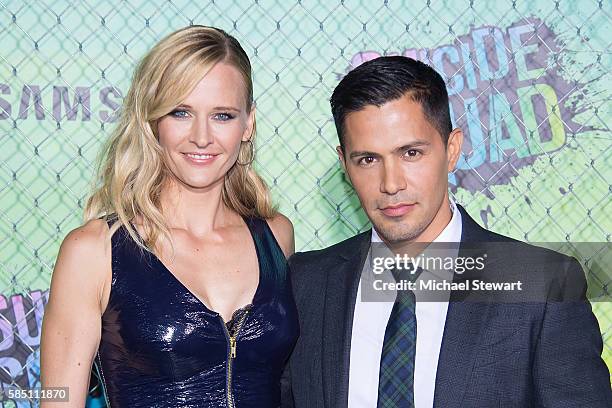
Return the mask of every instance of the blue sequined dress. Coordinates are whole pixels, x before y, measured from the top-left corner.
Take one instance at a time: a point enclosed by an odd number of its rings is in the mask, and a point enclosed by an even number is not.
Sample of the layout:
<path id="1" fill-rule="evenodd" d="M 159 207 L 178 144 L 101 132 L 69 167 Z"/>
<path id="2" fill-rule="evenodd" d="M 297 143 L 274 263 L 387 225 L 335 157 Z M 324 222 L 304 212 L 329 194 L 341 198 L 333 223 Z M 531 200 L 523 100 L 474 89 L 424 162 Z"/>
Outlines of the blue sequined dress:
<path id="1" fill-rule="evenodd" d="M 236 311 L 231 321 L 225 324 L 219 314 L 210 310 L 172 274 L 156 256 L 148 252 L 143 253 L 122 226 L 112 235 L 112 282 L 108 305 L 102 316 L 102 333 L 95 364 L 103 383 L 109 408 L 166 407 L 220 407 L 255 408 L 278 407 L 280 403 L 280 380 L 281 372 L 299 334 L 297 314 L 289 280 L 286 260 L 266 221 L 262 219 L 244 217 L 256 247 L 260 274 L 258 287 L 251 304 Z"/>

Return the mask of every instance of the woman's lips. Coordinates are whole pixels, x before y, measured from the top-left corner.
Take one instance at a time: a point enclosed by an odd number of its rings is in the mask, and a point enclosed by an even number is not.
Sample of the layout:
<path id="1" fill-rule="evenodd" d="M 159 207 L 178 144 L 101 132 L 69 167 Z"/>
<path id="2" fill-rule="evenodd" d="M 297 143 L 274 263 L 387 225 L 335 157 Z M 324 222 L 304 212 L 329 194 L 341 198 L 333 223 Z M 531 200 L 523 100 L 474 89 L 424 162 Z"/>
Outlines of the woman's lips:
<path id="1" fill-rule="evenodd" d="M 399 205 L 389 206 L 381 209 L 381 212 L 387 216 L 392 217 L 399 217 L 404 215 L 413 210 L 416 204 L 401 204 Z"/>
<path id="2" fill-rule="evenodd" d="M 214 161 L 218 154 L 197 154 L 183 153 L 183 155 L 187 161 L 191 164 L 198 165 L 207 165 Z"/>

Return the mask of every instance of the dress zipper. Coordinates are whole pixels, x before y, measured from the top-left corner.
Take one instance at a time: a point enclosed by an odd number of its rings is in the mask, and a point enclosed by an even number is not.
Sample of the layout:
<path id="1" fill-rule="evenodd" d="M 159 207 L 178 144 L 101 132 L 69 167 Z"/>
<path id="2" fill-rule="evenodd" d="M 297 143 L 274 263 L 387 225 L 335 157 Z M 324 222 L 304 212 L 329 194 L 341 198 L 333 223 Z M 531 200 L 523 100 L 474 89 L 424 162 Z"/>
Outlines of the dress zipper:
<path id="1" fill-rule="evenodd" d="M 228 408 L 235 408 L 232 390 L 232 364 L 237 354 L 237 337 L 246 319 L 249 310 L 247 309 L 242 315 L 235 326 L 235 330 L 233 330 L 233 334 L 230 334 L 221 316 L 219 317 L 229 343 L 229 351 L 227 361 L 227 371 L 226 392 L 227 404 Z"/>

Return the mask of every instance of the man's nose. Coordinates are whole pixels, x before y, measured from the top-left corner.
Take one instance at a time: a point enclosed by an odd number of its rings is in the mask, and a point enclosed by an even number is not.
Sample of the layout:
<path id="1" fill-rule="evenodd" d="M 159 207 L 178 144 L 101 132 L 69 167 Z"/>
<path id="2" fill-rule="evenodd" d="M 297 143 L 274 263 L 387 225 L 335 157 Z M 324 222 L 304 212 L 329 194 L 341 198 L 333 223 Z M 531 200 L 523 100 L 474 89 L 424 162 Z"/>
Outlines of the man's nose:
<path id="1" fill-rule="evenodd" d="M 391 195 L 395 194 L 400 191 L 406 189 L 406 181 L 403 172 L 403 170 L 400 164 L 391 162 L 392 163 L 385 163 L 383 169 L 383 177 L 381 181 L 380 190 L 383 194 L 384 193 Z"/>

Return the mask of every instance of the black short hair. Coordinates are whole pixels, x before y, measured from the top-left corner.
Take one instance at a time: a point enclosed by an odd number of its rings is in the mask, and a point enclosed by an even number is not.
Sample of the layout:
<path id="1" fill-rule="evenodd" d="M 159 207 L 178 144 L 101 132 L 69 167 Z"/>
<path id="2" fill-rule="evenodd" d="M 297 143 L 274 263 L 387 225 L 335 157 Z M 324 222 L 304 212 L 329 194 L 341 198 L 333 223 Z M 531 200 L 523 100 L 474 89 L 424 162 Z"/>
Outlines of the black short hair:
<path id="1" fill-rule="evenodd" d="M 386 103 L 398 99 L 407 94 L 416 102 L 420 103 L 425 116 L 441 135 L 445 146 L 452 128 L 449 110 L 449 100 L 444 80 L 433 68 L 426 64 L 408 57 L 400 56 L 386 56 L 367 61 L 351 71 L 341 80 L 334 90 L 330 100 L 333 115 L 341 148 L 344 152 L 344 123 L 347 114 L 361 110 L 368 105 L 381 106 Z"/>

